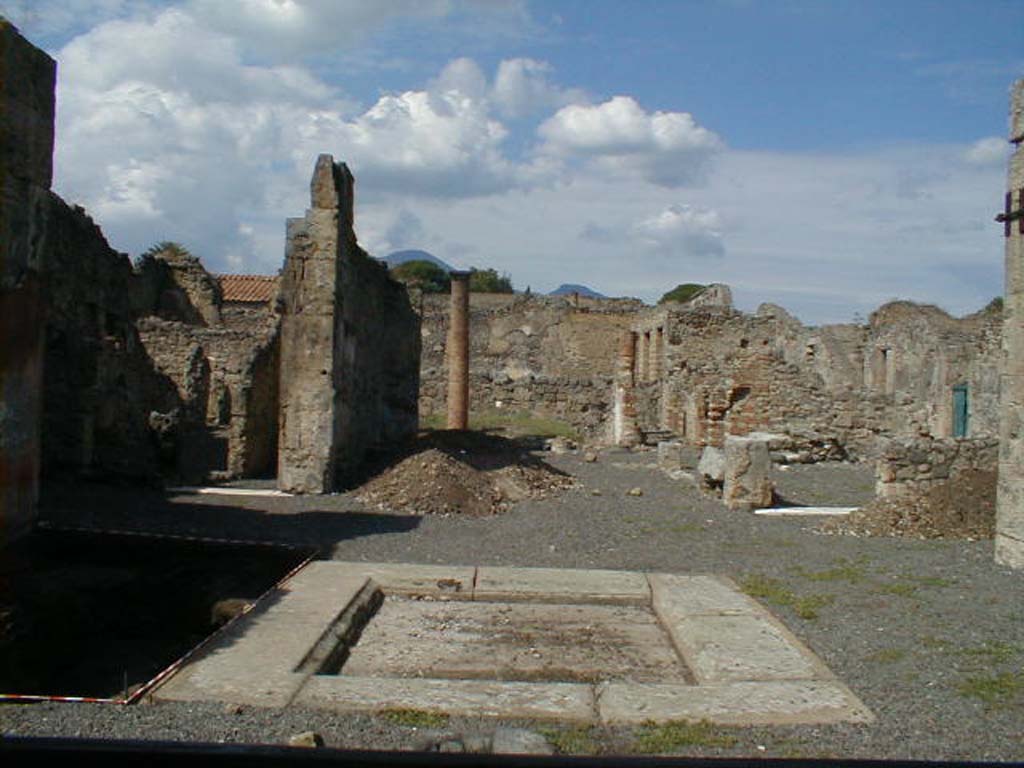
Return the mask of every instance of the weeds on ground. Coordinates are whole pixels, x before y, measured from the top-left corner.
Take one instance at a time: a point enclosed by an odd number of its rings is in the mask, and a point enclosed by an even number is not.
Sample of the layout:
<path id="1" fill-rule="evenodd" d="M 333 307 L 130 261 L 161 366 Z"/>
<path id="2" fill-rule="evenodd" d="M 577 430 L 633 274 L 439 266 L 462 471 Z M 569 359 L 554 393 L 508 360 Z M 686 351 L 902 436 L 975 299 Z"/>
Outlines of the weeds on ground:
<path id="1" fill-rule="evenodd" d="M 446 726 L 449 720 L 449 716 L 445 714 L 410 708 L 391 708 L 381 711 L 380 715 L 389 722 L 397 725 L 421 728 L 442 728 Z"/>
<path id="2" fill-rule="evenodd" d="M 565 729 L 553 727 L 546 727 L 538 730 L 560 754 L 595 754 L 599 749 L 595 738 L 593 726 L 578 726 Z"/>
<path id="3" fill-rule="evenodd" d="M 956 651 L 958 655 L 976 659 L 988 666 L 1009 661 L 1021 651 L 1021 647 L 1016 645 L 999 641 L 984 644 L 971 648 L 963 648 Z"/>
<path id="4" fill-rule="evenodd" d="M 648 754 L 662 754 L 689 747 L 733 747 L 738 740 L 723 729 L 716 726 L 705 720 L 699 722 L 673 721 L 661 724 L 650 722 L 644 723 L 638 730 L 634 746 L 636 752 Z"/>
<path id="5" fill-rule="evenodd" d="M 982 675 L 969 677 L 958 684 L 957 691 L 961 696 L 980 699 L 985 705 L 987 710 L 998 709 L 1011 705 L 1019 695 L 1024 694 L 1024 672 L 1007 672 L 991 675 Z"/>
<path id="6" fill-rule="evenodd" d="M 812 581 L 824 582 L 837 581 L 847 581 L 853 583 L 857 583 L 863 580 L 866 575 L 867 558 L 861 557 L 856 560 L 838 559 L 836 567 L 820 571 L 807 571 L 801 568 L 794 569 L 797 574 Z"/>
<path id="7" fill-rule="evenodd" d="M 874 592 L 906 597 L 914 595 L 919 589 L 927 587 L 944 588 L 952 586 L 957 582 L 939 577 L 923 577 L 904 575 L 889 583 L 879 585 L 874 588 Z"/>
<path id="8" fill-rule="evenodd" d="M 822 594 L 798 596 L 786 587 L 779 581 L 761 574 L 750 574 L 742 580 L 740 585 L 743 592 L 752 597 L 764 599 L 773 604 L 792 608 L 798 617 L 809 620 L 817 618 L 819 609 L 833 602 L 835 596 Z"/>

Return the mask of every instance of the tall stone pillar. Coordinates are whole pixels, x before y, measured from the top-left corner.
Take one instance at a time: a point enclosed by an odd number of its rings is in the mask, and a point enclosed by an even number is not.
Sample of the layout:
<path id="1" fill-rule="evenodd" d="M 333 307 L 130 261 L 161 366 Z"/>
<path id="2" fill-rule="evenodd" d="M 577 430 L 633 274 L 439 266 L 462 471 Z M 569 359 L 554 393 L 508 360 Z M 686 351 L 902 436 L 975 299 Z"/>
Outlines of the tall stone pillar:
<path id="1" fill-rule="evenodd" d="M 24 39 L 12 25 L 0 18 L 0 547 L 29 530 L 35 519 L 39 485 L 44 346 L 44 317 L 40 275 L 43 267 L 38 247 L 52 174 L 55 61 Z"/>
<path id="2" fill-rule="evenodd" d="M 448 340 L 446 344 L 448 371 L 447 412 L 447 429 L 464 430 L 468 428 L 469 388 L 469 271 L 452 271 L 450 275 L 451 279 L 451 297 Z"/>
<path id="3" fill-rule="evenodd" d="M 336 486 L 339 419 L 343 417 L 337 395 L 343 367 L 339 305 L 342 265 L 348 260 L 345 250 L 354 247 L 353 224 L 353 178 L 346 165 L 334 163 L 330 155 L 319 155 L 311 183 L 311 206 L 304 218 L 286 220 L 286 257 L 281 286 L 282 307 L 280 353 L 278 486 L 282 490 L 300 493 L 325 493 Z"/>
<path id="4" fill-rule="evenodd" d="M 995 554 L 997 562 L 1017 568 L 1024 568 L 1024 79 L 1015 82 L 1012 91 L 1010 113 L 1010 141 L 1016 146 L 1009 162 L 1008 182 L 1004 212 L 996 218 L 1002 223 L 1005 237 L 1005 280 L 1004 321 L 1002 339 L 1004 356 L 1001 382 L 1000 452 L 998 478 Z"/>
<path id="5" fill-rule="evenodd" d="M 617 357 L 613 396 L 612 435 L 612 444 L 629 447 L 639 444 L 640 440 L 635 401 L 635 370 L 638 336 L 635 332 L 626 332 L 622 335 L 619 353 Z"/>

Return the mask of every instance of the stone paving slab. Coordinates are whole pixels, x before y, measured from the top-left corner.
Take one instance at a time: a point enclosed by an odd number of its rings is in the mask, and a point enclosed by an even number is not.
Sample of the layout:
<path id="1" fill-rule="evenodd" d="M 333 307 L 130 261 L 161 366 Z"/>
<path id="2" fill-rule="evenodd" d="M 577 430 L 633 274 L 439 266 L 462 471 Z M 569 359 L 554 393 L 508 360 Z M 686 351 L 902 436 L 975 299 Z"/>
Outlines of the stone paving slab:
<path id="1" fill-rule="evenodd" d="M 683 619 L 704 615 L 734 615 L 738 614 L 759 615 L 764 611 L 759 604 L 741 592 L 731 580 L 718 577 L 702 575 L 648 574 L 651 590 L 652 607 L 667 628 Z"/>
<path id="2" fill-rule="evenodd" d="M 593 685 L 578 683 L 538 683 L 473 680 L 406 679 L 333 676 L 316 676 L 309 681 L 295 699 L 295 705 L 345 712 L 372 712 L 396 708 L 438 712 L 456 716 L 549 719 L 590 723 L 596 719 Z"/>
<path id="3" fill-rule="evenodd" d="M 351 676 L 483 679 L 507 681 L 595 682 L 611 680 L 642 680 L 652 682 L 689 682 L 688 669 L 673 649 L 669 637 L 648 607 L 616 605 L 566 605 L 508 602 L 422 601 L 390 596 L 362 634 L 339 674 Z"/>
<path id="4" fill-rule="evenodd" d="M 647 721 L 706 720 L 723 725 L 822 724 L 843 722 L 874 723 L 874 716 L 845 685 L 833 680 L 808 681 L 742 682 L 719 685 L 684 686 L 667 684 L 609 683 L 598 691 L 598 708 L 600 720 L 608 724 L 639 724 Z"/>
<path id="5" fill-rule="evenodd" d="M 214 642 L 154 693 L 154 699 L 187 701 L 198 700 L 217 700 L 269 707 L 285 707 L 309 676 L 295 671 L 326 630 L 368 582 L 366 577 L 347 575 L 340 577 L 334 569 L 321 567 L 322 563 L 311 563 L 283 587 L 269 594 L 249 612 L 226 628 Z"/>
<path id="6" fill-rule="evenodd" d="M 815 663 L 815 659 L 785 634 L 772 622 L 763 617 L 738 615 L 734 616 L 700 616 L 680 620 L 667 628 L 699 684 L 759 680 L 791 680 L 830 677 L 826 669 Z"/>
<path id="7" fill-rule="evenodd" d="M 460 599 L 469 599 L 473 591 L 477 568 L 475 567 L 389 563 L 372 563 L 325 562 L 317 564 L 335 569 L 338 573 L 372 578 L 387 593 L 413 594 Z"/>
<path id="8" fill-rule="evenodd" d="M 699 684 L 760 680 L 831 679 L 831 671 L 783 625 L 757 602 L 745 595 L 728 579 L 705 576 L 687 576 L 653 574 L 649 577 L 652 589 L 652 605 Z"/>
<path id="9" fill-rule="evenodd" d="M 606 570 L 577 570 L 542 568 L 482 567 L 477 570 L 474 600 L 515 600 L 536 602 L 649 604 L 650 594 L 646 578 L 642 573 Z"/>

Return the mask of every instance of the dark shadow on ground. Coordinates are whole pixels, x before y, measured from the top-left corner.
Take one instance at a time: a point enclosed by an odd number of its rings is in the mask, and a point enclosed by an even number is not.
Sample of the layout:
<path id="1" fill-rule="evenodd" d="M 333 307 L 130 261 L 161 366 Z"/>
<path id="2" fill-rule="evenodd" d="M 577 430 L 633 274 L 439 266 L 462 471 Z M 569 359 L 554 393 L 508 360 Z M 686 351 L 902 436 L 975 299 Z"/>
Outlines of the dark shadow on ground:
<path id="1" fill-rule="evenodd" d="M 98 531 L 123 531 L 241 541 L 310 546 L 325 549 L 339 541 L 363 536 L 406 532 L 416 528 L 421 520 L 415 516 L 364 512 L 356 504 L 338 496 L 312 496 L 274 497 L 175 495 L 152 489 L 90 483 L 82 483 L 46 490 L 40 506 L 40 522 L 60 528 L 82 528 Z"/>

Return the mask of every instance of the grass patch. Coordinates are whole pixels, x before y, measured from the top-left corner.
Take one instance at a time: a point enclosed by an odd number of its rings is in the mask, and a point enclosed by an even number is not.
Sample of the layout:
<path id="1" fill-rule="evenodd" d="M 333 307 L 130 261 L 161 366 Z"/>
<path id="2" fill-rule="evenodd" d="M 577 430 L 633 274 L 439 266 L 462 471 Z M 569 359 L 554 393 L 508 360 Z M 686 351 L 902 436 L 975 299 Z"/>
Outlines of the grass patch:
<path id="1" fill-rule="evenodd" d="M 1020 647 L 1012 644 L 999 641 L 984 643 L 980 646 L 972 648 L 964 648 L 957 651 L 958 655 L 976 659 L 986 665 L 993 665 L 1008 662 L 1020 652 Z"/>
<path id="2" fill-rule="evenodd" d="M 818 609 L 832 603 L 834 597 L 830 595 L 812 595 L 798 596 L 779 581 L 760 574 L 750 574 L 742 580 L 740 586 L 745 593 L 756 598 L 761 598 L 775 605 L 786 606 L 792 608 L 798 617 L 810 620 L 818 617 Z"/>
<path id="3" fill-rule="evenodd" d="M 410 708 L 392 708 L 383 710 L 380 714 L 384 719 L 393 724 L 409 727 L 424 728 L 443 728 L 449 723 L 449 716 L 445 714 Z"/>
<path id="4" fill-rule="evenodd" d="M 852 561 L 844 558 L 837 561 L 836 567 L 820 571 L 807 571 L 801 568 L 796 569 L 796 573 L 809 580 L 819 582 L 844 581 L 855 583 L 862 581 L 866 575 L 866 559 L 862 558 Z"/>
<path id="5" fill-rule="evenodd" d="M 918 587 L 917 585 L 905 582 L 893 582 L 895 583 L 880 585 L 874 590 L 879 593 L 905 597 L 910 597 L 917 591 Z"/>
<path id="6" fill-rule="evenodd" d="M 1006 706 L 1024 692 L 1024 672 L 1005 672 L 993 675 L 985 675 L 969 677 L 957 685 L 957 691 L 962 696 L 979 699 L 990 709 Z"/>
<path id="7" fill-rule="evenodd" d="M 579 433 L 571 425 L 556 419 L 536 416 L 528 412 L 492 409 L 484 411 L 469 413 L 469 430 L 502 430 L 514 437 L 538 437 L 542 438 L 563 437 L 574 440 L 579 440 Z M 425 429 L 446 429 L 446 415 L 442 413 L 434 413 L 420 418 L 420 428 Z"/>
<path id="8" fill-rule="evenodd" d="M 662 724 L 646 723 L 639 728 L 635 743 L 635 751 L 646 754 L 657 754 L 666 753 L 689 747 L 733 747 L 736 743 L 736 738 L 705 720 L 699 722 L 675 721 Z"/>
<path id="9" fill-rule="evenodd" d="M 557 751 L 560 754 L 593 754 L 597 752 L 597 743 L 594 737 L 594 726 L 578 726 L 565 729 L 550 727 L 540 728 L 539 731 Z"/>
<path id="10" fill-rule="evenodd" d="M 869 662 L 888 663 L 892 663 L 902 660 L 906 655 L 906 650 L 898 648 L 884 648 L 868 655 L 865 660 Z"/>

